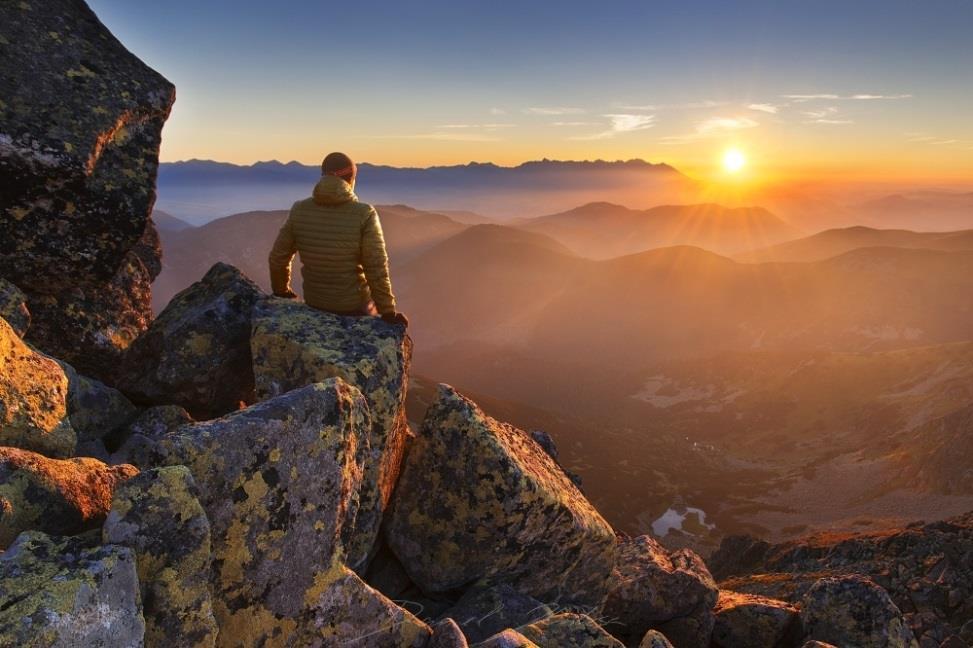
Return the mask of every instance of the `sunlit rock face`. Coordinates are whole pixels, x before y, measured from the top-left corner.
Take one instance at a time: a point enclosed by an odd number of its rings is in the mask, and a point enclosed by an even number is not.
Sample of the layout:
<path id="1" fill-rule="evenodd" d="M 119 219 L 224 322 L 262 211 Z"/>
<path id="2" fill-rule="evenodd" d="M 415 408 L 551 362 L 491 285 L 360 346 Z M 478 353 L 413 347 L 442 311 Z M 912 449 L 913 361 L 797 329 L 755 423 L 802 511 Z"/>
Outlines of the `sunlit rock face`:
<path id="1" fill-rule="evenodd" d="M 257 399 L 271 398 L 296 388 L 335 376 L 358 388 L 368 402 L 372 423 L 368 441 L 369 452 L 362 489 L 362 506 L 355 526 L 346 530 L 347 564 L 360 573 L 374 552 L 376 537 L 398 476 L 409 431 L 405 413 L 405 403 L 412 352 L 412 342 L 401 326 L 388 324 L 375 317 L 342 317 L 316 310 L 293 300 L 271 298 L 259 302 L 254 309 L 251 345 Z"/>
<path id="2" fill-rule="evenodd" d="M 81 0 L 55 0 L 4 4 L 0 30 L 0 274 L 26 292 L 36 328 L 30 335 L 44 350 L 70 362 L 86 373 L 103 374 L 110 369 L 110 356 L 128 344 L 149 319 L 149 285 L 158 271 L 159 248 L 153 237 L 148 217 L 154 202 L 161 130 L 174 101 L 175 87 L 124 48 Z"/>
<path id="3" fill-rule="evenodd" d="M 428 593 L 448 591 L 478 581 L 509 584 L 543 602 L 598 608 L 603 601 L 615 555 L 615 533 L 548 454 L 528 433 L 488 417 L 477 405 L 443 384 L 438 399 L 429 409 L 414 444 L 410 447 L 397 488 L 384 537 L 413 581 Z"/>
<path id="4" fill-rule="evenodd" d="M 66 535 L 79 533 L 97 527 L 105 518 L 111 505 L 113 492 L 118 485 L 139 472 L 131 465 L 109 466 L 94 458 L 53 459 L 28 451 L 0 446 L 0 549 L 5 548 L 21 531 L 34 530 Z"/>

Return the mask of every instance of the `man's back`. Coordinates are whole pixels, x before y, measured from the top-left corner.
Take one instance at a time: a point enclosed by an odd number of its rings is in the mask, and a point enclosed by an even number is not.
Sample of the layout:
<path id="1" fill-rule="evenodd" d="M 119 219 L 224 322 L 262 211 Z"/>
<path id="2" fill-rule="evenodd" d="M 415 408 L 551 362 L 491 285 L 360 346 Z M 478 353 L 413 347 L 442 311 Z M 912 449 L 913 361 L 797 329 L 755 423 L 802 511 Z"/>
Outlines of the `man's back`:
<path id="1" fill-rule="evenodd" d="M 289 292 L 290 262 L 296 251 L 301 257 L 305 301 L 312 307 L 339 313 L 362 313 L 369 301 L 374 300 L 377 309 L 381 314 L 395 313 L 395 301 L 391 291 L 386 250 L 378 215 L 372 206 L 358 202 L 351 185 L 340 177 L 326 175 L 316 184 L 312 197 L 295 203 L 279 234 L 269 258 L 272 284 L 275 293 Z"/>

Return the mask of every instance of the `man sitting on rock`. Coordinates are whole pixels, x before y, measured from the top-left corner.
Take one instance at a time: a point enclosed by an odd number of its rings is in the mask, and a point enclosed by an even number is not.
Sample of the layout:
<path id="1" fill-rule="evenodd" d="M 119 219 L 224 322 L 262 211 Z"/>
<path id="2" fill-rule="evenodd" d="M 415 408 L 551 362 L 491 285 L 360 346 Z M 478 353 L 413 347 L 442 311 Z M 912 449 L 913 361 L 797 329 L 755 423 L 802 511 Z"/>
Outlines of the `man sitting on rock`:
<path id="1" fill-rule="evenodd" d="M 405 315 L 396 312 L 396 302 L 391 288 L 386 247 L 378 214 L 373 206 L 358 201 L 354 191 L 357 167 L 346 154 L 335 152 L 328 155 L 322 163 L 322 178 L 314 188 L 312 197 L 296 202 L 280 231 L 269 256 L 270 276 L 274 295 L 287 298 L 297 298 L 290 285 L 292 260 L 295 253 L 300 253 L 305 301 L 309 306 L 339 315 L 354 316 L 380 315 L 388 323 L 408 325 Z"/>

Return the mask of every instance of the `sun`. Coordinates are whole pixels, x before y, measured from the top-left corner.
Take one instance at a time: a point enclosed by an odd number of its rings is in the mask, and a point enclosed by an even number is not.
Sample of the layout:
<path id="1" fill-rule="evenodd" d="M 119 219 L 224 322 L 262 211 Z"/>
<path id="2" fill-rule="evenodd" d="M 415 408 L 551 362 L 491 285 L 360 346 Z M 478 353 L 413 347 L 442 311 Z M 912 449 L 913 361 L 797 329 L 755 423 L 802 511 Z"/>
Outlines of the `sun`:
<path id="1" fill-rule="evenodd" d="M 736 173 L 742 170 L 746 163 L 746 159 L 744 155 L 739 149 L 731 148 L 724 152 L 722 163 L 724 170 L 730 173 Z"/>

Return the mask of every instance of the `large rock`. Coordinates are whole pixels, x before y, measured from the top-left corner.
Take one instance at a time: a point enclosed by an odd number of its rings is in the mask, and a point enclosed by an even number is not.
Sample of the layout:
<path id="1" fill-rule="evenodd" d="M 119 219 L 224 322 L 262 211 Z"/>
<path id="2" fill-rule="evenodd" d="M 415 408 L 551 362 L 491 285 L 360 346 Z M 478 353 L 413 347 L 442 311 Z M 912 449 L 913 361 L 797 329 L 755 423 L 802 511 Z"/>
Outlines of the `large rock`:
<path id="1" fill-rule="evenodd" d="M 57 362 L 33 350 L 24 343 L 5 320 L 0 319 L 0 445 L 25 448 L 53 456 L 68 456 L 73 454 L 78 439 L 68 417 L 68 378 Z"/>
<path id="2" fill-rule="evenodd" d="M 759 648 L 782 645 L 794 645 L 802 635 L 799 622 L 799 610 L 794 606 L 785 602 L 764 597 L 721 590 L 715 611 L 715 622 L 711 643 L 720 648 Z"/>
<path id="3" fill-rule="evenodd" d="M 217 263 L 197 282 L 177 295 L 127 351 L 118 378 L 118 387 L 136 402 L 149 405 L 174 404 L 184 407 L 196 418 L 207 419 L 233 411 L 253 401 L 253 376 L 250 349 L 251 311 L 262 295 L 257 285 L 229 264 Z"/>
<path id="4" fill-rule="evenodd" d="M 691 626 L 699 625 L 703 633 L 712 626 L 712 608 L 717 602 L 718 588 L 701 558 L 690 550 L 684 549 L 670 553 L 650 536 L 620 539 L 610 587 L 604 606 L 604 615 L 612 620 L 609 628 L 617 635 L 631 637 L 636 640 L 652 628 L 659 628 L 666 623 L 682 617 L 692 617 Z M 663 631 L 676 646 L 681 645 L 671 634 L 673 625 L 668 632 Z M 684 632 L 686 624 L 679 623 L 680 633 Z"/>
<path id="5" fill-rule="evenodd" d="M 0 278 L 0 318 L 5 319 L 17 335 L 23 337 L 30 326 L 30 313 L 26 303 L 26 295 L 10 281 Z"/>
<path id="6" fill-rule="evenodd" d="M 151 272 L 128 256 L 145 234 L 154 199 L 161 131 L 174 99 L 174 86 L 125 50 L 81 0 L 54 0 L 42 3 L 22 3 L 5 6 L 0 27 L 0 98 L 0 273 L 27 292 L 33 320 L 30 336 L 43 350 L 70 361 L 87 374 L 97 364 L 107 369 L 108 363 L 97 359 L 100 350 L 116 355 L 141 324 L 149 313 L 147 298 Z M 77 361 L 91 355 L 91 368 Z M 75 350 L 78 358 L 60 352 Z"/>
<path id="7" fill-rule="evenodd" d="M 76 534 L 101 525 L 111 506 L 113 492 L 119 483 L 137 474 L 137 470 L 130 465 L 108 466 L 97 459 L 83 458 L 59 460 L 16 448 L 0 447 L 0 549 L 4 548 L 23 530 L 37 530 L 60 535 Z"/>
<path id="8" fill-rule="evenodd" d="M 292 643 L 317 616 L 313 608 L 322 580 L 330 577 L 335 560 L 342 558 L 341 533 L 345 526 L 354 523 L 370 424 L 367 405 L 359 391 L 336 378 L 297 390 L 216 420 L 182 426 L 159 440 L 152 451 L 152 462 L 159 465 L 187 465 L 199 489 L 200 499 L 210 521 L 212 537 L 214 610 L 220 629 L 220 643 L 255 645 L 265 641 L 278 645 Z"/>
<path id="9" fill-rule="evenodd" d="M 101 440 L 134 420 L 138 414 L 137 408 L 119 391 L 93 378 L 81 375 L 67 362 L 58 362 L 68 379 L 68 395 L 67 400 L 68 418 L 77 435 L 79 441 Z"/>
<path id="10" fill-rule="evenodd" d="M 116 489 L 111 509 L 102 530 L 104 543 L 128 546 L 135 551 L 146 627 L 145 638 L 149 646 L 192 646 L 200 648 L 215 645 L 217 627 L 213 613 L 209 579 L 211 566 L 210 525 L 198 500 L 198 491 L 188 469 L 182 465 L 146 471 L 124 483 Z"/>
<path id="11" fill-rule="evenodd" d="M 518 632 L 536 644 L 540 648 L 562 648 L 568 646 L 576 648 L 624 648 L 622 642 L 612 636 L 587 615 L 572 613 L 563 613 L 548 617 L 533 623 L 517 628 Z"/>
<path id="12" fill-rule="evenodd" d="M 372 428 L 369 440 L 371 450 L 362 491 L 362 509 L 356 526 L 345 539 L 348 565 L 360 573 L 372 555 L 380 525 L 398 476 L 405 444 L 409 434 L 404 408 L 413 344 L 402 327 L 387 324 L 375 317 L 342 317 L 316 310 L 293 300 L 274 298 L 258 304 L 254 311 L 252 345 L 253 365 L 257 396 L 262 400 L 276 396 L 301 386 L 336 376 L 357 387 L 368 401 L 372 418 Z"/>
<path id="13" fill-rule="evenodd" d="M 491 587 L 474 587 L 465 592 L 455 605 L 440 616 L 451 618 L 457 623 L 469 641 L 474 642 L 482 641 L 502 630 L 527 624 L 544 618 L 553 614 L 552 609 L 531 597 L 520 593 L 506 583 Z"/>
<path id="14" fill-rule="evenodd" d="M 109 440 L 115 450 L 111 455 L 110 461 L 114 464 L 123 463 L 130 463 L 140 468 L 152 467 L 157 460 L 158 442 L 180 426 L 195 422 L 184 408 L 174 405 L 162 405 L 148 408 L 142 411 L 135 420 L 122 431 Z"/>
<path id="15" fill-rule="evenodd" d="M 0 556 L 0 637 L 0 646 L 56 647 L 95 646 L 106 648 L 126 648 L 143 645 L 144 628 L 134 556 L 130 549 L 111 545 L 92 546 L 86 538 L 69 538 L 51 537 L 39 532 L 26 532 Z"/>
<path id="16" fill-rule="evenodd" d="M 649 630 L 643 637 L 638 645 L 638 648 L 673 648 L 671 643 L 664 634 L 655 630 Z"/>
<path id="17" fill-rule="evenodd" d="M 505 629 L 481 642 L 473 645 L 473 648 L 538 648 L 537 644 L 513 629 Z"/>
<path id="18" fill-rule="evenodd" d="M 467 638 L 456 622 L 450 618 L 446 618 L 437 622 L 431 626 L 432 635 L 429 642 L 425 648 L 469 648 L 469 644 Z"/>
<path id="19" fill-rule="evenodd" d="M 615 534 L 609 525 L 581 494 L 551 458 L 527 433 L 488 417 L 474 403 L 443 384 L 437 401 L 429 408 L 419 434 L 406 459 L 386 529 L 386 539 L 414 582 L 427 592 L 447 591 L 480 580 L 492 583 L 505 582 L 543 602 L 598 608 L 604 597 L 615 554 Z"/>
<path id="20" fill-rule="evenodd" d="M 918 643 L 899 609 L 884 590 L 865 577 L 857 576 L 820 579 L 805 595 L 801 607 L 801 619 L 808 638 L 841 646 L 856 646 L 862 648 L 918 648 Z"/>

